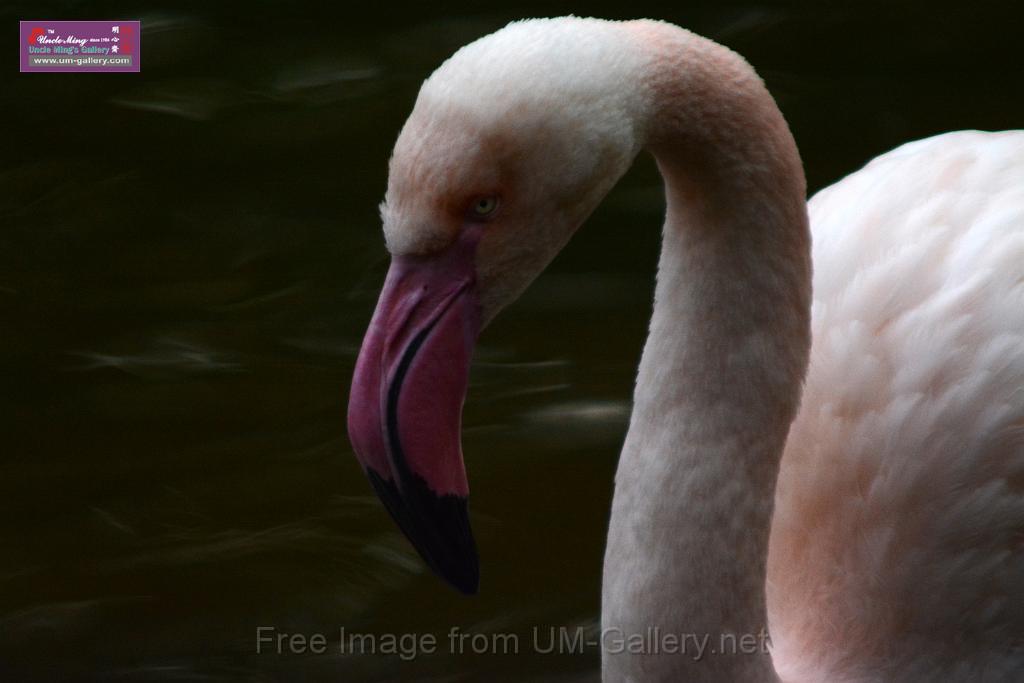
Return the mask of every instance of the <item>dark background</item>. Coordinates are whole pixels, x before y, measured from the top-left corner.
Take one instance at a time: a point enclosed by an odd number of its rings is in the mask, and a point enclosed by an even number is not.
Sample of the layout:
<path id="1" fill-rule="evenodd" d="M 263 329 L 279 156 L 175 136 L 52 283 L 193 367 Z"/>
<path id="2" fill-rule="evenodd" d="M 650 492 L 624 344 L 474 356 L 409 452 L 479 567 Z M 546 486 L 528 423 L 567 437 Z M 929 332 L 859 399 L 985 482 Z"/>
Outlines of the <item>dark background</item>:
<path id="1" fill-rule="evenodd" d="M 901 142 L 956 128 L 1020 128 L 1024 122 L 1023 13 L 1014 3 L 863 2 L 489 3 L 318 3 L 296 2 L 24 2 L 3 4 L 7 64 L 0 67 L 0 681 L 592 680 L 598 654 L 543 656 L 529 653 L 531 629 L 596 624 L 603 539 L 613 473 L 650 301 L 663 204 L 654 164 L 642 159 L 548 272 L 481 337 L 467 404 L 464 439 L 483 574 L 480 596 L 463 599 L 427 573 L 370 493 L 343 433 L 345 404 L 354 358 L 386 266 L 376 209 L 385 187 L 387 156 L 422 79 L 457 47 L 518 17 L 566 14 L 669 19 L 738 50 L 761 72 L 794 130 L 814 191 Z M 14 44 L 18 19 L 112 19 L 142 19 L 142 74 L 18 74 Z M 448 629 L 523 635 L 521 656 L 437 655 L 403 663 L 398 657 L 255 654 L 255 628 L 263 625 L 336 639 L 336 631 L 435 633 L 444 645 Z"/>

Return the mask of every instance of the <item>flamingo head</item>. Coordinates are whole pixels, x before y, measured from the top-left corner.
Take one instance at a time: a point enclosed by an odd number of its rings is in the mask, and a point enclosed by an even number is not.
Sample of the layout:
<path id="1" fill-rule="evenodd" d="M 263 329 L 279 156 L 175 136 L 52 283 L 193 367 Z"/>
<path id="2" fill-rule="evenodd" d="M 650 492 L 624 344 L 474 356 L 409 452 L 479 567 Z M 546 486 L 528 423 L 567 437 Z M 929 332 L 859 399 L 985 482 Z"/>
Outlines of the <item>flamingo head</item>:
<path id="1" fill-rule="evenodd" d="M 357 362 L 348 409 L 349 435 L 359 461 L 386 508 L 432 570 L 463 593 L 476 593 L 479 577 L 477 554 L 467 514 L 468 486 L 460 442 L 461 416 L 473 347 L 483 326 L 520 294 L 558 252 L 631 162 L 639 148 L 639 98 L 621 94 L 635 79 L 638 65 L 622 57 L 622 34 L 613 24 L 594 20 L 564 19 L 516 23 L 461 49 L 423 84 L 413 111 L 399 135 L 390 163 L 388 188 L 380 211 L 391 264 Z"/>

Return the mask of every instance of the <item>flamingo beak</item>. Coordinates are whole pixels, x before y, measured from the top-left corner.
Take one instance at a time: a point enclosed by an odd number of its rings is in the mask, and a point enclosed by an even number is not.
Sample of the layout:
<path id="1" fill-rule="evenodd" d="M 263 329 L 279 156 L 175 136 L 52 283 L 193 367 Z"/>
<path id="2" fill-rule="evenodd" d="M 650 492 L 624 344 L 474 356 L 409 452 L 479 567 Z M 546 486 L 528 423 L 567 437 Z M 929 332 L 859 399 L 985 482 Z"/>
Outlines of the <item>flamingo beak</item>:
<path id="1" fill-rule="evenodd" d="M 357 361 L 348 408 L 348 432 L 356 455 L 384 506 L 433 572 L 467 595 L 477 592 L 480 566 L 467 512 L 468 486 L 461 448 L 461 414 L 467 388 L 470 359 L 481 324 L 474 260 L 479 231 L 467 230 L 442 253 L 428 257 L 394 256 Z"/>

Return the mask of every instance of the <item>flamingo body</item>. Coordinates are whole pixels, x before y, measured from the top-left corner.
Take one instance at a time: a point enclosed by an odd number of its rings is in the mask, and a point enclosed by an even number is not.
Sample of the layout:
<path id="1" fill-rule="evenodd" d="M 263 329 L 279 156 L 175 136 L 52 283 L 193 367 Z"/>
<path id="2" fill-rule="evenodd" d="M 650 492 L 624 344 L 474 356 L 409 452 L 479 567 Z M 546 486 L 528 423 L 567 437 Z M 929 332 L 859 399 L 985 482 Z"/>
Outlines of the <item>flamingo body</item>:
<path id="1" fill-rule="evenodd" d="M 820 680 L 821 673 L 871 672 L 879 680 L 939 680 L 953 672 L 958 680 L 1009 680 L 1024 664 L 1013 643 L 1024 644 L 1024 428 L 1024 134 L 963 131 L 906 144 L 819 193 L 809 202 L 815 267 L 811 358 L 801 407 L 789 435 L 777 485 L 768 574 L 768 600 L 776 666 L 784 680 Z"/>

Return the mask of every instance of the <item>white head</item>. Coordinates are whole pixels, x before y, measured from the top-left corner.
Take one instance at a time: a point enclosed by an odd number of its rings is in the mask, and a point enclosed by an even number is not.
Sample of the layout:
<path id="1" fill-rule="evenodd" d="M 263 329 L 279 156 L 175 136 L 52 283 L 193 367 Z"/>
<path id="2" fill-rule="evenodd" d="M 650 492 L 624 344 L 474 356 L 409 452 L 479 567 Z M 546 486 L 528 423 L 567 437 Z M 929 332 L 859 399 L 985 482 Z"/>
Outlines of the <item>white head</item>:
<path id="1" fill-rule="evenodd" d="M 463 592 L 475 592 L 478 581 L 477 557 L 466 510 L 468 487 L 460 446 L 461 413 L 473 345 L 483 324 L 520 293 L 557 253 L 629 165 L 643 144 L 646 102 L 643 54 L 624 25 L 588 19 L 564 19 L 517 22 L 460 50 L 423 84 L 413 112 L 400 135 L 391 160 L 389 183 L 381 214 L 392 263 L 357 363 L 349 405 L 349 434 L 357 455 L 381 499 L 431 568 Z"/>
<path id="2" fill-rule="evenodd" d="M 571 18 L 516 22 L 459 50 L 423 84 L 413 111 L 398 138 L 391 161 L 387 195 L 381 209 L 387 246 L 393 255 L 430 254 L 444 250 L 467 225 L 484 223 L 475 263 L 484 322 L 519 295 L 534 277 L 546 266 L 634 159 L 643 143 L 647 95 L 642 86 L 643 52 L 625 43 L 636 40 L 616 22 Z"/>

